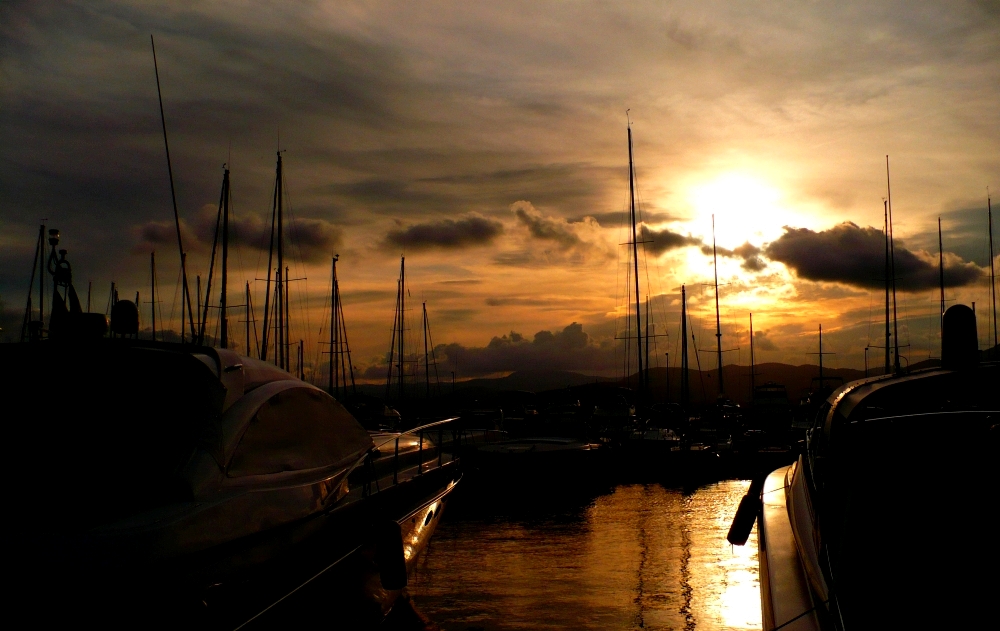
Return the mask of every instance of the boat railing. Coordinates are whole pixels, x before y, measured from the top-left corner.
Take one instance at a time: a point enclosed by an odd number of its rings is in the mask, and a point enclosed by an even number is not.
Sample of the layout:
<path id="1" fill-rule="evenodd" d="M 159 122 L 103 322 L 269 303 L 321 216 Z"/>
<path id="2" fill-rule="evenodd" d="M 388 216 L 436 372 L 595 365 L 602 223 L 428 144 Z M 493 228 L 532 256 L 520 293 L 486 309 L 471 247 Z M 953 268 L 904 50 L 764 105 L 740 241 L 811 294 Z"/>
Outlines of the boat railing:
<path id="1" fill-rule="evenodd" d="M 377 456 L 387 455 L 385 448 L 391 445 L 392 451 L 392 484 L 396 485 L 403 481 L 422 475 L 431 470 L 459 461 L 464 448 L 506 439 L 506 433 L 492 428 L 472 428 L 463 426 L 462 417 L 451 417 L 402 431 L 376 444 L 372 452 Z M 415 436 L 416 450 L 412 449 L 412 443 L 406 439 Z M 416 467 L 412 462 L 414 452 L 416 456 Z M 389 473 L 383 469 L 383 475 Z"/>

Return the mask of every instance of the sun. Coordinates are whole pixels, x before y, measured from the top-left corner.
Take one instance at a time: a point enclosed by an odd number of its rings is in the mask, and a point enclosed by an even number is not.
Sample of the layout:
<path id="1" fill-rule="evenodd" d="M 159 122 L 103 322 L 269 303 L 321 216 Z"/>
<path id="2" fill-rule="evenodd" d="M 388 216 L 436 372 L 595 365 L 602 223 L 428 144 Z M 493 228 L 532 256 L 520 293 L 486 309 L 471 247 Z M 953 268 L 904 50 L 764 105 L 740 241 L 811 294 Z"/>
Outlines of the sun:
<path id="1" fill-rule="evenodd" d="M 728 172 L 695 184 L 689 190 L 688 201 L 694 213 L 692 227 L 711 239 L 711 221 L 714 214 L 716 239 L 720 247 L 733 248 L 748 241 L 757 245 L 780 237 L 784 225 L 794 224 L 795 215 L 783 205 L 783 195 L 781 191 L 760 178 L 740 172 Z"/>

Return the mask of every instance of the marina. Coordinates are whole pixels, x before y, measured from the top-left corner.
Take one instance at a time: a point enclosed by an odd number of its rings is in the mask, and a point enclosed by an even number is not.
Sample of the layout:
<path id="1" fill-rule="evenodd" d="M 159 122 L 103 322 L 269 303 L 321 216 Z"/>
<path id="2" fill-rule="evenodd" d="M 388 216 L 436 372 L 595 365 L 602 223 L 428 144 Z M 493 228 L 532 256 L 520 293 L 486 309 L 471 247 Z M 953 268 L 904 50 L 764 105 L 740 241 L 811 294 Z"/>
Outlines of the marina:
<path id="1" fill-rule="evenodd" d="M 997 182 L 999 20 L 987 6 L 920 0 L 912 7 L 650 3 L 409 4 L 388 2 L 220 5 L 110 2 L 0 5 L 0 378 L 5 457 L 11 611 L 31 627 L 221 631 L 442 631 L 669 630 L 854 631 L 860 629 L 996 627 L 995 497 L 1000 479 L 1000 342 L 992 198 Z"/>

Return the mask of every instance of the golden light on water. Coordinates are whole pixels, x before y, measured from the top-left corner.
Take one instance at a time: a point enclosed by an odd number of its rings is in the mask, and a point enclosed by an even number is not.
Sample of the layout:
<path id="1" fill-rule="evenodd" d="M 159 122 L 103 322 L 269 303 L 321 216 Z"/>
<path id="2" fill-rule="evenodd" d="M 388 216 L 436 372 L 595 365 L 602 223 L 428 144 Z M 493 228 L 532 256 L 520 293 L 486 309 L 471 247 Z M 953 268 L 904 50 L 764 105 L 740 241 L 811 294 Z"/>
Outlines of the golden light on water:
<path id="1" fill-rule="evenodd" d="M 543 517 L 444 521 L 419 564 L 409 589 L 421 610 L 444 629 L 466 629 L 470 624 L 487 629 L 760 629 L 761 623 L 755 531 L 745 547 L 733 547 L 724 539 L 747 482 L 727 481 L 702 487 L 689 493 L 655 484 L 621 486 L 571 513 Z"/>

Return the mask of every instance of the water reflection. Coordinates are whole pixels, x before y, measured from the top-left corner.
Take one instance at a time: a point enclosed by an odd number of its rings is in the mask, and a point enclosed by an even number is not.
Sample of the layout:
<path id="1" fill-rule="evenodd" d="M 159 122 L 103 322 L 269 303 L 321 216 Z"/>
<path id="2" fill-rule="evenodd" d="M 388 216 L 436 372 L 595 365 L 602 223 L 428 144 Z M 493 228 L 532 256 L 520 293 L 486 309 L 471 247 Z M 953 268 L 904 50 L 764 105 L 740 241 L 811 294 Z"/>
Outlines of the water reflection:
<path id="1" fill-rule="evenodd" d="M 686 492 L 657 485 L 623 485 L 579 508 L 505 518 L 446 515 L 410 583 L 409 590 L 419 609 L 445 630 L 501 629 L 759 629 L 761 624 L 755 531 L 746 546 L 734 548 L 724 540 L 731 519 L 748 483 L 728 480 Z"/>

